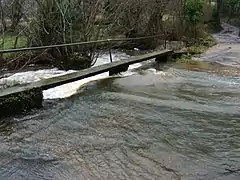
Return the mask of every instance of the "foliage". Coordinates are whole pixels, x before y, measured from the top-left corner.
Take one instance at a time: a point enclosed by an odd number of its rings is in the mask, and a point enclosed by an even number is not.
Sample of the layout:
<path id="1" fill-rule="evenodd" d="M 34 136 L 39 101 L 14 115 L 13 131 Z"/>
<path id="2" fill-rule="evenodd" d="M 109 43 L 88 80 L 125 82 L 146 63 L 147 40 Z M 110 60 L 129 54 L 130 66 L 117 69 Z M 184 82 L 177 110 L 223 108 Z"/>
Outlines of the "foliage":
<path id="1" fill-rule="evenodd" d="M 186 55 L 182 55 L 182 57 L 176 59 L 176 62 L 181 63 L 192 61 L 192 56 L 195 55 L 200 54 L 205 52 L 208 48 L 213 46 L 216 45 L 216 40 L 208 33 L 200 31 L 202 32 L 200 33 L 198 33 L 199 38 L 191 38 L 186 40 L 187 42 L 187 47 L 184 49 L 189 53 Z"/>
<path id="2" fill-rule="evenodd" d="M 188 39 L 187 47 L 186 49 L 188 53 L 189 51 L 189 54 L 193 54 L 192 55 L 204 53 L 208 48 L 213 46 L 216 45 L 216 41 L 215 40 L 210 34 L 206 33 L 205 32 L 202 36 L 195 39 Z"/>
<path id="3" fill-rule="evenodd" d="M 202 45 L 198 45 L 196 46 L 197 45 L 193 46 L 187 47 L 187 50 L 190 54 L 194 55 L 195 54 L 200 54 L 206 51 L 207 49 L 207 47 Z"/>
<path id="4" fill-rule="evenodd" d="M 14 36 L 19 36 L 19 43 L 14 47 L 19 47 L 21 43 L 21 37 L 26 37 L 27 41 L 27 46 L 37 46 L 68 43 L 120 37 L 134 37 L 158 35 L 158 38 L 149 39 L 133 40 L 126 43 L 118 43 L 114 44 L 115 47 L 132 48 L 136 47 L 140 49 L 151 49 L 156 47 L 161 44 L 163 39 L 178 41 L 186 37 L 192 42 L 192 37 L 199 40 L 197 31 L 203 14 L 203 10 L 204 0 L 184 0 L 184 4 L 182 0 L 171 1 L 169 0 L 79 0 L 2 0 L 0 8 L 5 9 L 1 19 L 1 23 L 9 21 L 9 16 L 13 17 L 13 14 L 19 14 L 18 19 L 22 17 L 13 33 Z M 50 49 L 46 52 L 55 60 L 48 61 L 54 66 L 63 68 L 69 65 L 78 66 L 77 64 L 81 63 L 84 58 L 88 63 L 83 62 L 84 66 L 79 66 L 80 68 L 89 66 L 89 60 L 94 63 L 97 56 L 96 49 L 100 49 L 100 45 L 94 44 L 90 46 L 78 46 Z M 10 11 L 12 4 L 9 2 L 14 2 L 17 7 L 16 12 Z M 101 44 L 101 49 L 105 48 L 113 47 L 112 43 L 108 46 Z M 211 43 L 206 41 L 202 43 L 207 46 Z M 2 32 L 4 36 L 9 33 Z M 78 59 L 77 56 L 82 56 L 83 58 Z M 20 58 L 25 60 L 26 58 Z"/>
<path id="5" fill-rule="evenodd" d="M 97 0 L 90 1 L 78 0 L 43 0 L 38 3 L 37 12 L 34 19 L 32 19 L 28 29 L 25 34 L 28 38 L 30 46 L 39 46 L 57 44 L 62 44 L 71 43 L 75 41 L 84 41 L 97 40 L 99 37 L 100 26 L 96 25 L 96 17 L 102 13 L 101 3 Z M 59 67 L 66 69 L 72 56 L 77 53 L 81 56 L 88 57 L 90 61 L 94 61 L 95 55 L 93 46 L 89 47 L 85 46 L 86 47 L 67 47 L 55 49 L 50 50 L 49 52 L 56 60 L 55 64 Z"/>
<path id="6" fill-rule="evenodd" d="M 165 12 L 167 6 L 169 2 L 168 0 L 130 0 L 132 1 L 126 0 L 112 0 L 110 4 L 110 7 L 112 15 L 110 18 L 113 23 L 114 26 L 118 26 L 124 33 L 133 33 L 130 35 L 135 35 L 154 34 L 158 33 L 161 28 L 162 22 L 162 18 Z"/>
<path id="7" fill-rule="evenodd" d="M 109 20 L 111 24 L 109 32 L 111 34 L 121 34 L 127 38 L 131 38 L 145 36 L 159 35 L 159 38 L 140 40 L 142 41 L 134 41 L 130 42 L 125 46 L 130 46 L 130 48 L 134 48 L 130 45 L 132 45 L 141 49 L 149 49 L 154 48 L 159 41 L 157 40 L 165 38 L 165 32 L 163 18 L 164 14 L 166 13 L 167 7 L 169 5 L 169 0 L 130 0 L 132 1 L 126 0 L 111 0 L 109 6 L 108 10 L 109 16 Z"/>
<path id="8" fill-rule="evenodd" d="M 29 28 L 26 34 L 28 34 L 29 45 L 32 46 L 39 46 L 44 45 L 57 44 L 66 42 L 66 33 L 67 35 L 69 28 L 70 30 L 69 24 L 64 23 L 65 20 L 66 22 L 66 17 L 68 14 L 68 9 L 63 9 L 66 15 L 62 17 L 61 10 L 57 5 L 58 0 L 55 3 L 55 0 L 41 0 L 43 1 L 39 2 L 36 15 L 29 25 Z M 65 5 L 64 1 L 62 1 L 61 7 Z"/>
<path id="9" fill-rule="evenodd" d="M 192 61 L 192 55 L 190 54 L 186 54 L 182 55 L 179 59 L 178 57 L 175 61 L 177 62 L 175 63 L 184 63 Z"/>
<path id="10" fill-rule="evenodd" d="M 234 17 L 235 17 L 235 16 L 239 18 L 240 12 L 240 0 L 225 0 L 224 2 L 223 0 L 223 5 L 222 12 L 223 14 L 227 14 L 228 18 L 228 22 L 229 21 Z"/>
<path id="11" fill-rule="evenodd" d="M 204 0 L 185 0 L 184 6 L 183 10 L 185 19 L 188 23 L 195 25 L 195 24 L 199 23 L 203 15 Z"/>
<path id="12" fill-rule="evenodd" d="M 215 45 L 216 45 L 216 41 L 213 37 L 213 36 L 207 33 L 204 35 L 205 36 L 199 38 L 198 40 L 198 44 L 201 45 L 205 46 L 206 47 L 211 47 Z"/>

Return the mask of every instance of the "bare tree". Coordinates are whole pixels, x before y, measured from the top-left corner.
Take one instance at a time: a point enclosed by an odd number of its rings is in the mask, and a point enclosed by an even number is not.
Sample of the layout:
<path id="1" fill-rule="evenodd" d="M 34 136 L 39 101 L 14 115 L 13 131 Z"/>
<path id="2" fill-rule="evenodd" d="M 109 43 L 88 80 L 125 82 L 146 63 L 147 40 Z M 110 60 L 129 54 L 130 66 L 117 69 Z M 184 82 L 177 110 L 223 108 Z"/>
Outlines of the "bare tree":
<path id="1" fill-rule="evenodd" d="M 23 8 L 25 1 L 26 0 L 13 0 L 11 4 L 11 11 L 10 15 L 11 23 L 10 30 L 14 32 L 19 23 L 22 18 L 24 13 L 23 12 Z"/>
<path id="2" fill-rule="evenodd" d="M 5 14 L 3 8 L 2 0 L 0 0 L 0 13 L 1 27 L 1 32 L 5 32 L 7 27 L 6 24 L 5 18 Z"/>

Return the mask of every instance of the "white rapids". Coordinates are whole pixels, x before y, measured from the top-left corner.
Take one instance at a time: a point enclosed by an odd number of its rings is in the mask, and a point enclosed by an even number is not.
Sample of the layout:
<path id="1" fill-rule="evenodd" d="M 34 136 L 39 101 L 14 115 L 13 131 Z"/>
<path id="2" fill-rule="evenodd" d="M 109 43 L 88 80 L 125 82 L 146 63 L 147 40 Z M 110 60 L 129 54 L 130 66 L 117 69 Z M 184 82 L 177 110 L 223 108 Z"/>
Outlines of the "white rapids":
<path id="1" fill-rule="evenodd" d="M 2 78 L 0 80 L 0 85 L 4 84 L 8 86 L 12 86 L 16 84 L 26 84 L 44 79 L 46 79 L 63 75 L 75 72 L 77 71 L 72 70 L 67 70 L 69 71 L 60 70 L 53 68 L 54 69 L 49 69 L 32 71 L 22 72 L 14 74 L 8 77 Z M 48 99 L 65 98 L 75 94 L 80 87 L 89 82 L 106 78 L 110 77 L 109 76 L 108 72 L 101 74 L 70 83 L 66 84 L 53 88 L 43 91 L 43 93 L 44 99 Z M 108 63 L 110 62 L 110 59 L 109 54 L 104 54 L 100 56 L 99 56 L 94 66 L 93 67 Z M 113 61 L 117 61 L 122 59 L 126 59 L 130 57 L 130 56 L 125 53 L 121 52 L 116 52 L 112 54 Z M 127 72 L 121 73 L 121 76 L 128 76 L 137 73 L 132 70 L 141 66 L 141 65 L 142 64 L 138 63 L 130 66 L 129 65 L 129 69 Z"/>

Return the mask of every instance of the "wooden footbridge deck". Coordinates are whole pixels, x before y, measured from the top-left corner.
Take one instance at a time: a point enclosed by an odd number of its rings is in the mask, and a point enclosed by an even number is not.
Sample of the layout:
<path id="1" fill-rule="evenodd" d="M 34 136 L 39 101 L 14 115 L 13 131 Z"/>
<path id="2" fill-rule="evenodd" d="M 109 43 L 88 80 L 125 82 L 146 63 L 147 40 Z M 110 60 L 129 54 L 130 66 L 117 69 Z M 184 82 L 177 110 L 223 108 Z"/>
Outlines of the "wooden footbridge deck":
<path id="1" fill-rule="evenodd" d="M 156 61 L 162 61 L 166 62 L 168 58 L 171 58 L 173 51 L 165 49 L 165 50 L 149 53 L 142 55 L 132 57 L 128 59 L 117 61 L 86 69 L 78 71 L 73 73 L 55 77 L 38 81 L 27 85 L 13 87 L 2 90 L 0 90 L 0 98 L 8 97 L 9 96 L 14 95 L 14 94 L 23 92 L 36 89 L 44 90 L 48 89 L 68 83 L 69 83 L 89 77 L 100 74 L 105 72 L 109 72 L 109 75 L 111 75 L 126 71 L 128 70 L 129 65 L 149 60 L 155 58 L 156 58 Z"/>

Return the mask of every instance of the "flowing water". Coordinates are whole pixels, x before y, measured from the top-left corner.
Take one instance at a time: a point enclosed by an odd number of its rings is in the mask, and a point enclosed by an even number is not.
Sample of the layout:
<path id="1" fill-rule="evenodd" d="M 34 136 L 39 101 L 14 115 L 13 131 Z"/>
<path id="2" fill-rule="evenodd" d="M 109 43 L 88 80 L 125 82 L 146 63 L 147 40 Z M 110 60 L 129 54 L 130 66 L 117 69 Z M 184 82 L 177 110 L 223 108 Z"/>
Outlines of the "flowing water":
<path id="1" fill-rule="evenodd" d="M 167 67 L 160 71 L 150 68 L 138 67 L 142 64 L 131 65 L 131 70 L 119 76 L 106 78 L 107 74 L 104 74 L 45 91 L 44 96 L 45 100 L 43 109 L 32 112 L 27 115 L 5 119 L 0 125 L 0 180 L 49 180 L 112 179 L 148 179 L 171 180 L 175 179 L 192 180 L 240 180 L 240 79 L 238 65 L 240 61 L 240 44 L 235 43 L 239 40 L 232 31 L 227 33 L 229 35 L 228 42 L 235 42 L 230 44 L 219 40 L 223 37 L 227 39 L 226 33 L 222 32 L 215 36 L 222 44 L 211 49 L 199 59 L 199 63 Z M 28 76 L 21 74 L 13 79 L 24 83 L 65 73 L 57 70 L 47 70 L 43 76 L 42 71 L 28 72 Z M 127 54 L 117 53 L 114 59 L 127 58 Z M 107 56 L 101 56 L 101 63 L 108 62 Z M 7 79 L 11 82 L 12 75 Z"/>

